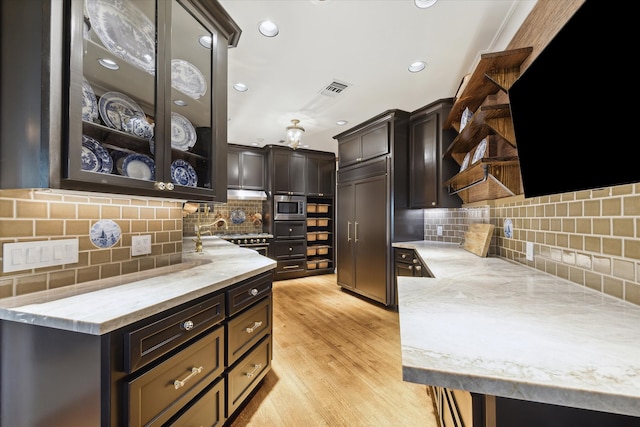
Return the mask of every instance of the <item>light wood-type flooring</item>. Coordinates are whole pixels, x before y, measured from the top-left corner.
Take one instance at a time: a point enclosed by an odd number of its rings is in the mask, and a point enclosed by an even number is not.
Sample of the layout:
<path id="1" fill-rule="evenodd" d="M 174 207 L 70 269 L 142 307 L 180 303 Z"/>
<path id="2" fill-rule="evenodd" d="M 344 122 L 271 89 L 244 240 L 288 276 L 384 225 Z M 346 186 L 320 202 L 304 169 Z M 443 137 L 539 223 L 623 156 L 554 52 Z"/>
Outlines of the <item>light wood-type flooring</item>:
<path id="1" fill-rule="evenodd" d="M 285 427 L 345 426 L 352 427 L 437 427 L 431 399 L 426 386 L 402 381 L 402 374 L 398 313 L 394 311 L 341 290 L 336 283 L 336 274 L 330 274 L 273 282 L 273 362 L 272 367 L 257 392 L 230 426 Z"/>

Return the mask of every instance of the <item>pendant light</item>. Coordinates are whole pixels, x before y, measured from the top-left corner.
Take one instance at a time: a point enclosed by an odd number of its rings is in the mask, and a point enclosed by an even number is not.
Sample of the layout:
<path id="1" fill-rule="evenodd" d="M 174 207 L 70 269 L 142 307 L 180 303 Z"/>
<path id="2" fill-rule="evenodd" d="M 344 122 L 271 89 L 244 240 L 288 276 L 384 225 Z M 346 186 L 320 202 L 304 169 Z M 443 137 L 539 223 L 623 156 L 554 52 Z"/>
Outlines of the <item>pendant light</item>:
<path id="1" fill-rule="evenodd" d="M 297 149 L 300 144 L 302 136 L 305 131 L 305 129 L 300 126 L 298 126 L 299 120 L 295 119 L 291 119 L 292 125 L 287 127 L 286 140 L 287 144 L 293 149 Z"/>

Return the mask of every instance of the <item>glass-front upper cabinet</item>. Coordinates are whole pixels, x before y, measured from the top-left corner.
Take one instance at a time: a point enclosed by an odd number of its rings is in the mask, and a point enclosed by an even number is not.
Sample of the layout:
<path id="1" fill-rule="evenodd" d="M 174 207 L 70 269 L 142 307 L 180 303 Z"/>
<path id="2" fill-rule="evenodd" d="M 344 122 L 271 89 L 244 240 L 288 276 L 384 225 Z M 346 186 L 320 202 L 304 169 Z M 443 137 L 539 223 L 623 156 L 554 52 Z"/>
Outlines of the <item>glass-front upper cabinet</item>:
<path id="1" fill-rule="evenodd" d="M 241 31 L 216 1 L 176 0 L 71 0 L 69 99 L 67 162 L 61 165 L 62 187 L 193 200 L 226 201 L 226 157 L 227 49 L 237 43 Z"/>

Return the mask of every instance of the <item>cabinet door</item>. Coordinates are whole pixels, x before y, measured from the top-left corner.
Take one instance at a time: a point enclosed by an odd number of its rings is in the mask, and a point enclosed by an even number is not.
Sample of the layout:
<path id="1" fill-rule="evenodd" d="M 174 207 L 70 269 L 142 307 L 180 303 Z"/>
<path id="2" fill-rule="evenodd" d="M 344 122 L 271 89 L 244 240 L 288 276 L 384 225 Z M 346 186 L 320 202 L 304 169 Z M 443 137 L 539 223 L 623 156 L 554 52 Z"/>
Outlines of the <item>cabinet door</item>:
<path id="1" fill-rule="evenodd" d="M 340 167 L 347 166 L 359 162 L 362 156 L 361 147 L 361 136 L 358 134 L 340 141 L 339 142 L 339 163 Z"/>
<path id="2" fill-rule="evenodd" d="M 389 153 L 389 145 L 390 141 L 389 130 L 389 122 L 384 122 L 363 133 L 361 141 L 362 147 L 361 149 L 362 153 L 362 161 L 370 159 Z"/>
<path id="3" fill-rule="evenodd" d="M 243 152 L 241 159 L 242 172 L 241 179 L 241 188 L 251 190 L 265 190 L 265 161 L 263 153 L 247 152 Z"/>
<path id="4" fill-rule="evenodd" d="M 438 206 L 439 173 L 438 168 L 438 116 L 434 114 L 422 117 L 410 123 L 410 175 L 412 181 L 410 187 L 410 196 L 409 200 L 411 208 L 421 208 L 434 207 Z"/>
<path id="5" fill-rule="evenodd" d="M 88 0 L 71 2 L 70 48 L 69 81 L 69 109 L 63 127 L 68 127 L 68 140 L 63 141 L 59 186 L 63 188 L 210 201 L 226 201 L 227 174 L 226 147 L 226 97 L 217 96 L 226 85 L 226 73 L 217 69 L 225 66 L 231 25 L 239 30 L 232 21 L 212 21 L 213 12 L 219 12 L 219 4 L 200 5 L 198 0 L 188 2 L 176 1 L 134 0 L 108 3 Z M 208 49 L 198 43 L 199 36 L 209 35 L 216 42 Z M 99 58 L 113 61 L 117 70 L 105 68 L 98 63 Z M 104 16 L 120 18 L 107 20 Z"/>
<path id="6" fill-rule="evenodd" d="M 354 243 L 353 239 L 355 216 L 354 193 L 355 188 L 354 184 L 342 184 L 337 187 L 336 210 L 336 255 L 337 281 L 340 286 L 349 288 L 353 288 L 355 284 L 354 273 Z"/>
<path id="7" fill-rule="evenodd" d="M 241 189 L 241 181 L 240 158 L 240 152 L 236 150 L 229 148 L 227 156 L 227 188 L 232 189 Z"/>
<path id="8" fill-rule="evenodd" d="M 318 156 L 310 154 L 312 155 L 307 155 L 306 164 L 306 174 L 307 178 L 306 185 L 306 194 L 309 196 L 331 196 L 334 194 L 335 178 L 335 159 L 331 156 Z"/>
<path id="9" fill-rule="evenodd" d="M 381 302 L 387 303 L 387 215 L 386 176 L 379 176 L 355 183 L 354 197 L 355 211 L 355 220 L 353 232 L 355 247 L 355 271 L 356 289 L 371 298 Z"/>
<path id="10" fill-rule="evenodd" d="M 273 169 L 271 172 L 273 175 L 273 192 L 283 194 L 292 194 L 305 195 L 305 156 L 287 151 L 274 151 L 272 165 Z"/>

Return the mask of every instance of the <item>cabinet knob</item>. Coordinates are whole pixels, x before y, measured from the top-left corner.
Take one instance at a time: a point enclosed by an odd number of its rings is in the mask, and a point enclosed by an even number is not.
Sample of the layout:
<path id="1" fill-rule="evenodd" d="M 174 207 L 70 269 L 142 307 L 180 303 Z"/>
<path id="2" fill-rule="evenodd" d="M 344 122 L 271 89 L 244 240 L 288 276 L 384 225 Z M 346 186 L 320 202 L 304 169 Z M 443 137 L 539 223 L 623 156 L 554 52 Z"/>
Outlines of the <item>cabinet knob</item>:
<path id="1" fill-rule="evenodd" d="M 252 288 L 249 292 L 250 295 L 255 296 L 257 295 L 259 291 L 255 288 Z"/>
<path id="2" fill-rule="evenodd" d="M 154 184 L 154 188 L 160 190 L 164 190 L 166 186 L 165 183 L 161 182 L 155 182 Z"/>
<path id="3" fill-rule="evenodd" d="M 194 328 L 194 323 L 192 321 L 188 320 L 189 321 L 185 321 L 182 326 L 183 326 L 184 329 L 188 331 Z"/>
<path id="4" fill-rule="evenodd" d="M 174 184 L 172 183 L 166 183 L 166 189 L 170 191 L 174 189 Z"/>

